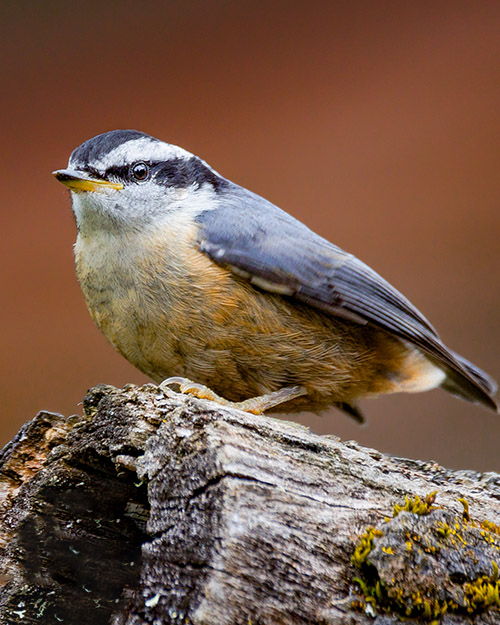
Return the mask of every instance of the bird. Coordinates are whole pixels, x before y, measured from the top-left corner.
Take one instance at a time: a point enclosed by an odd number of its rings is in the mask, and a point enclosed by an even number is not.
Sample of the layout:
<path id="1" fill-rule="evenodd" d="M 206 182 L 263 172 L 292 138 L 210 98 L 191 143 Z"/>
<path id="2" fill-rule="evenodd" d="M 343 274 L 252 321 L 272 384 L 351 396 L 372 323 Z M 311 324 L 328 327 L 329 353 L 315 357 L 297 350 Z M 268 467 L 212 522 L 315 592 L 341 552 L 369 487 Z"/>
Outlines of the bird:
<path id="1" fill-rule="evenodd" d="M 364 418 L 358 403 L 360 399 L 398 392 L 422 392 L 438 387 L 456 396 L 498 412 L 495 382 L 482 370 L 444 345 L 434 327 L 410 301 L 367 265 L 324 238 L 269 201 L 224 177 L 200 158 L 182 148 L 136 130 L 113 130 L 88 139 L 71 153 L 67 168 L 52 172 L 56 179 L 70 189 L 77 232 L 75 251 L 76 273 L 91 317 L 116 350 L 163 388 L 177 386 L 180 391 L 252 412 L 321 412 L 333 405 L 361 423 Z"/>

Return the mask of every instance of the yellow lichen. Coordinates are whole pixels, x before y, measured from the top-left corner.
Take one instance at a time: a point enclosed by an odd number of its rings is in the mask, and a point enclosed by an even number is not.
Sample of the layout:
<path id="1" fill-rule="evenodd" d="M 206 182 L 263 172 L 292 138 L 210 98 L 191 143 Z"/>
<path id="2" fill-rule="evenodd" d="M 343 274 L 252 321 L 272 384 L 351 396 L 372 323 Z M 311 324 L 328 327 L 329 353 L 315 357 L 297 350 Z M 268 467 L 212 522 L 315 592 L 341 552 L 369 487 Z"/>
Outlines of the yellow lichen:
<path id="1" fill-rule="evenodd" d="M 402 512 L 408 512 L 420 515 L 428 515 L 433 510 L 438 508 L 438 506 L 432 506 L 437 496 L 437 491 L 434 491 L 426 496 L 423 500 L 417 495 L 413 498 L 408 497 L 408 495 L 405 495 L 405 501 L 404 505 L 395 504 L 393 507 L 393 517 L 397 516 Z"/>
<path id="2" fill-rule="evenodd" d="M 453 531 L 448 524 L 444 522 L 438 521 L 436 525 L 437 525 L 437 532 L 440 537 L 444 539 L 451 535 Z"/>
<path id="3" fill-rule="evenodd" d="M 383 532 L 380 530 L 370 526 L 360 538 L 351 558 L 351 563 L 355 566 L 359 568 L 367 561 L 368 554 L 372 551 L 374 538 L 383 536 Z"/>
<path id="4" fill-rule="evenodd" d="M 369 554 L 373 550 L 375 538 L 385 536 L 384 531 L 370 526 L 358 540 L 351 561 L 362 574 L 352 580 L 359 585 L 362 600 L 352 603 L 353 609 L 372 609 L 379 612 L 396 615 L 402 620 L 409 618 L 420 618 L 432 625 L 437 625 L 444 614 L 449 613 L 475 615 L 489 608 L 500 609 L 500 564 L 492 560 L 492 575 L 483 575 L 472 581 L 457 584 L 458 596 L 463 596 L 463 601 L 459 604 L 448 596 L 447 600 L 419 592 L 408 592 L 408 588 L 394 577 L 385 584 L 381 581 L 377 569 L 369 562 Z M 480 536 L 489 544 L 497 545 L 500 527 L 491 521 L 476 522 L 471 519 L 468 501 L 460 497 L 463 508 L 462 518 L 450 524 L 440 520 L 435 523 L 435 536 L 439 539 L 437 545 L 425 539 L 425 531 L 422 536 L 415 532 L 406 532 L 404 537 L 406 552 L 412 552 L 415 548 L 430 553 L 438 552 L 442 546 L 446 548 L 463 549 L 469 543 L 474 544 L 473 535 L 469 533 L 475 528 L 480 529 Z M 402 511 L 420 515 L 428 515 L 439 507 L 433 505 L 436 498 L 436 491 L 423 498 L 405 496 L 404 505 L 395 504 L 393 508 L 393 517 L 397 517 Z M 395 554 L 391 546 L 383 545 L 382 551 L 387 554 Z M 392 519 L 385 519 L 389 524 Z"/>
<path id="5" fill-rule="evenodd" d="M 491 606 L 495 606 L 500 608 L 500 582 L 492 577 L 482 576 L 473 582 L 464 584 L 464 593 L 467 606 L 467 611 L 471 614 L 484 610 Z M 498 574 L 498 566 L 495 562 L 496 568 L 496 574 Z"/>
<path id="6" fill-rule="evenodd" d="M 499 580 L 499 565 L 494 561 L 492 561 L 492 571 L 491 581 L 495 582 Z"/>
<path id="7" fill-rule="evenodd" d="M 496 525 L 496 524 L 488 520 L 485 520 L 479 523 L 480 527 L 487 531 L 487 532 L 494 533 L 500 535 L 500 525 Z"/>
<path id="8" fill-rule="evenodd" d="M 467 500 L 464 498 L 458 498 L 458 501 L 462 504 L 463 508 L 463 512 L 462 514 L 464 522 L 468 523 L 470 520 L 469 504 Z"/>

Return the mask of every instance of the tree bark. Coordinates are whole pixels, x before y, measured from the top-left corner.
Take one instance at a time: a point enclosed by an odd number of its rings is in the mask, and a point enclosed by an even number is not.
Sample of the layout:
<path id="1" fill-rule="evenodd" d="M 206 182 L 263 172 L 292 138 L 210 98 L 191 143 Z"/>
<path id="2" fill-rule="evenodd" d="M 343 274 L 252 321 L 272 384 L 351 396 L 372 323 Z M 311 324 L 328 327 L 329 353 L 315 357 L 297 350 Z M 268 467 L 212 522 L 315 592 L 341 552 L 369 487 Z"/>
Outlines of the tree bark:
<path id="1" fill-rule="evenodd" d="M 84 400 L 84 416 L 67 418 L 43 411 L 25 425 L 0 456 L 0 623 L 9 624 L 220 625 L 387 624 L 391 623 L 500 624 L 498 566 L 500 562 L 500 475 L 447 470 L 436 464 L 392 457 L 331 436 L 316 436 L 300 425 L 225 408 L 213 403 L 162 391 L 154 386 L 117 388 L 101 386 L 92 389 Z"/>

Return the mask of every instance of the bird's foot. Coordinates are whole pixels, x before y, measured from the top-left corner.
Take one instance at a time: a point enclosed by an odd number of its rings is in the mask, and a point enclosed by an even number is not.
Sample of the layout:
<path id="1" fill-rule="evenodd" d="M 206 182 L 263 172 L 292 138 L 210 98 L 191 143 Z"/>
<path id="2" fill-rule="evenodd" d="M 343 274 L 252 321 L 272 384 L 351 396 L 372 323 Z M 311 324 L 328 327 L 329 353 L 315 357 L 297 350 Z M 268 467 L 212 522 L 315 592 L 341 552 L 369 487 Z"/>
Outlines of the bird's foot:
<path id="1" fill-rule="evenodd" d="M 208 387 L 194 382 L 186 378 L 180 377 L 170 377 L 163 381 L 158 387 L 163 390 L 171 385 L 178 385 L 180 393 L 193 395 L 199 398 L 214 401 L 222 405 L 241 410 L 254 414 L 261 414 L 267 410 L 278 405 L 307 394 L 306 388 L 300 386 L 286 387 L 278 391 L 255 397 L 239 402 L 232 402 L 218 395 Z"/>

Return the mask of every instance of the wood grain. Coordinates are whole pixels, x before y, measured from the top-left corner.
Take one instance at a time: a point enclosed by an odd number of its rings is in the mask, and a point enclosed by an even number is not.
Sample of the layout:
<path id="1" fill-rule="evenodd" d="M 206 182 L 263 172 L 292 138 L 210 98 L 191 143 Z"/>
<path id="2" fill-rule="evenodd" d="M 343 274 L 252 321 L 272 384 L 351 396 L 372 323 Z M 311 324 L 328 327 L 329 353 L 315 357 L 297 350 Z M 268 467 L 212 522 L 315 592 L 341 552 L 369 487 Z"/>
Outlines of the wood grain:
<path id="1" fill-rule="evenodd" d="M 402 605 L 413 608 L 409 623 L 500 623 L 500 611 L 494 604 L 468 611 L 464 586 L 481 577 L 495 585 L 493 563 L 500 560 L 500 538 L 492 524 L 500 524 L 500 475 L 447 470 L 436 464 L 396 458 L 329 436 L 318 436 L 297 424 L 222 408 L 210 402 L 160 392 L 155 386 L 117 388 L 100 386 L 90 391 L 84 402 L 84 417 L 65 418 L 49 413 L 39 413 L 3 451 L 0 460 L 0 622 L 8 625 L 42 623 L 154 625 L 385 624 L 399 622 Z M 404 504 L 405 497 L 423 497 L 438 490 L 434 507 L 425 515 L 402 511 L 393 517 L 393 505 Z M 435 618 L 427 618 L 415 608 L 419 596 L 439 602 L 455 597 L 458 606 Z M 367 566 L 355 567 L 350 559 L 371 525 L 382 534 L 374 539 Z M 375 606 L 367 600 L 357 579 L 375 574 L 382 585 L 383 599 Z M 460 498 L 467 500 L 471 519 L 467 519 Z M 440 538 L 437 530 L 449 526 L 449 536 Z"/>

